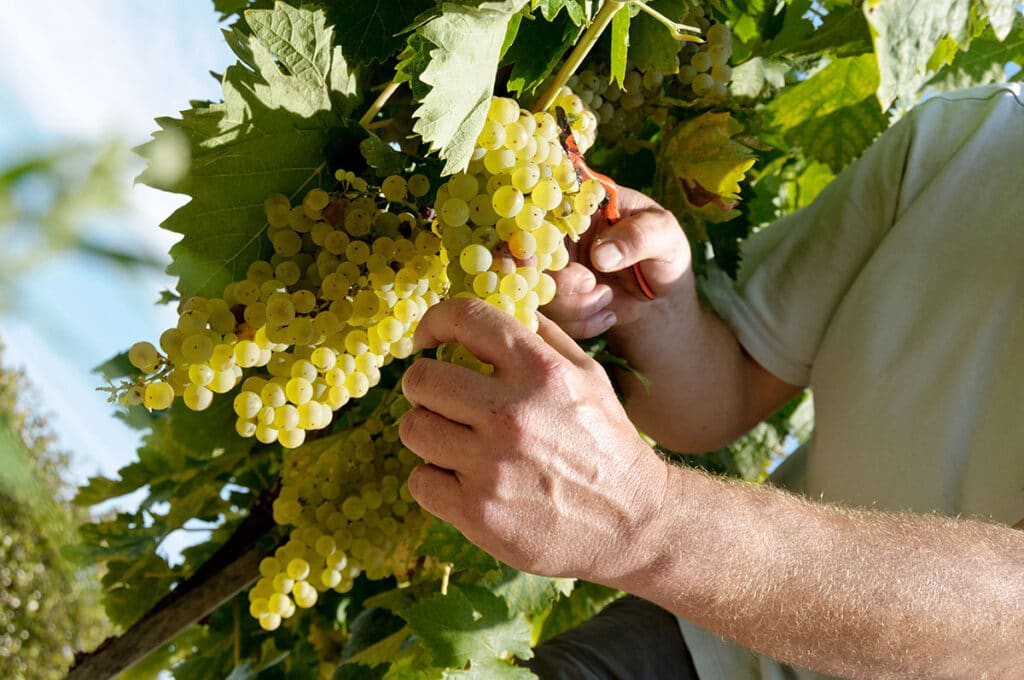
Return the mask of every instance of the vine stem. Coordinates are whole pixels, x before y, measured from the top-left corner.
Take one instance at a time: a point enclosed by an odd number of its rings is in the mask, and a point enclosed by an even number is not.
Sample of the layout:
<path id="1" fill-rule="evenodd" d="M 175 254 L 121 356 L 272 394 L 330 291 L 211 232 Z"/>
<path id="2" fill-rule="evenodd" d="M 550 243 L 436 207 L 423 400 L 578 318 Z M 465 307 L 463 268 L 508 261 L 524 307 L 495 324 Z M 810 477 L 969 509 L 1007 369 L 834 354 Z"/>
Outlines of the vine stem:
<path id="1" fill-rule="evenodd" d="M 361 126 L 368 129 L 375 116 L 377 115 L 387 102 L 400 86 L 400 83 L 392 80 L 382 91 L 381 93 L 362 117 L 359 122 Z"/>
<path id="2" fill-rule="evenodd" d="M 557 96 L 558 91 L 564 86 L 579 67 L 610 23 L 617 12 L 623 9 L 628 3 L 621 0 L 606 0 L 593 21 L 560 68 L 554 79 L 534 105 L 534 112 L 544 111 L 549 108 Z"/>
<path id="3" fill-rule="evenodd" d="M 90 653 L 76 653 L 74 664 L 64 680 L 95 680 L 99 678 L 113 678 L 168 642 L 188 627 L 209 614 L 257 580 L 260 562 L 268 553 L 264 539 L 276 536 L 271 506 L 279 491 L 279 485 L 261 493 L 248 516 L 221 547 L 189 577 L 155 604 L 121 635 L 108 638 Z"/>
<path id="4" fill-rule="evenodd" d="M 647 4 L 647 2 L 633 0 L 629 3 L 634 5 L 640 10 L 646 13 L 667 28 L 676 40 L 684 42 L 693 42 L 700 43 L 704 41 L 699 36 L 700 28 L 677 22 L 670 19 L 663 14 Z M 687 35 L 687 31 L 697 34 L 693 36 Z"/>

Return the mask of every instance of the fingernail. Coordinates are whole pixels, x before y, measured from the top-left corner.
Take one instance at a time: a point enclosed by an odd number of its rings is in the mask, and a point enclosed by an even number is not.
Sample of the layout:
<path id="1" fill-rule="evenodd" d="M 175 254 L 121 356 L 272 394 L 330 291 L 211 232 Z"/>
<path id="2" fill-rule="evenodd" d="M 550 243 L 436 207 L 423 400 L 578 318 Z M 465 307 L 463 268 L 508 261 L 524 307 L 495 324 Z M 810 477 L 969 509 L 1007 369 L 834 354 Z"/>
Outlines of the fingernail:
<path id="1" fill-rule="evenodd" d="M 603 271 L 608 271 L 613 269 L 623 258 L 621 250 L 613 243 L 605 243 L 597 247 L 593 253 L 593 259 L 596 266 Z"/>

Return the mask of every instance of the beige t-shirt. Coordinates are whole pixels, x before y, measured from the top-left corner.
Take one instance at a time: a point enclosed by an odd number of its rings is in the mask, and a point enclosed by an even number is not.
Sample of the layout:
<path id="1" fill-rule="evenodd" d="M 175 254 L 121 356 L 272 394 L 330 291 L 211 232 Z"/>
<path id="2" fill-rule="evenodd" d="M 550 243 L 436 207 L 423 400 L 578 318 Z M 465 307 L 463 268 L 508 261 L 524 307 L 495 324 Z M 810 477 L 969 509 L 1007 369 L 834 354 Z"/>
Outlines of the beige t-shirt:
<path id="1" fill-rule="evenodd" d="M 938 95 L 926 101 L 889 130 L 810 205 L 765 229 L 748 241 L 737 285 L 720 272 L 711 273 L 705 289 L 716 310 L 730 325 L 747 351 L 768 370 L 789 383 L 813 386 L 816 422 L 812 445 L 779 468 L 773 481 L 811 497 L 862 507 L 971 516 L 1012 524 L 1024 517 L 1024 90 L 1020 85 L 1000 85 Z M 823 677 L 777 664 L 681 619 L 680 624 L 702 680 Z"/>

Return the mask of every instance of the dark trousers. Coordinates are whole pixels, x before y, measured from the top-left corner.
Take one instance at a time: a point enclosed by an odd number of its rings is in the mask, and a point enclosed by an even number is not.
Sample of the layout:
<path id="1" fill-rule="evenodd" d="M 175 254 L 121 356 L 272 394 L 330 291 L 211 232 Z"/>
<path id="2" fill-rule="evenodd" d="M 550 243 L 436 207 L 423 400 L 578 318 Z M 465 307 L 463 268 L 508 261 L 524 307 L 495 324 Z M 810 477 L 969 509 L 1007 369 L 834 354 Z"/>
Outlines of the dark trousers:
<path id="1" fill-rule="evenodd" d="M 538 646 L 534 658 L 520 663 L 544 680 L 699 680 L 675 617 L 664 609 L 642 599 L 628 595 L 609 604 L 601 613 L 577 627 L 565 632 Z"/>

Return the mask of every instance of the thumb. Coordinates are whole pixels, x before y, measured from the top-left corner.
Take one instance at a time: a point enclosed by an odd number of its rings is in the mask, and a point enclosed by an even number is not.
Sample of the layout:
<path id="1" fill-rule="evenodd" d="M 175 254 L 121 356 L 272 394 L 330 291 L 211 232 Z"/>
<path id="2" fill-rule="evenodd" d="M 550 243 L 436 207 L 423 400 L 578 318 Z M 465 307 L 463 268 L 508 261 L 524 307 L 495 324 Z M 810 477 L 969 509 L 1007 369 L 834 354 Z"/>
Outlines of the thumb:
<path id="1" fill-rule="evenodd" d="M 592 244 L 590 254 L 591 260 L 596 270 L 608 273 L 623 270 L 639 262 L 650 261 L 668 266 L 669 271 L 663 273 L 678 275 L 685 266 L 687 246 L 682 229 L 672 214 L 660 209 L 641 211 L 625 217 L 618 223 L 608 226 Z M 663 280 L 669 277 L 660 276 Z"/>

